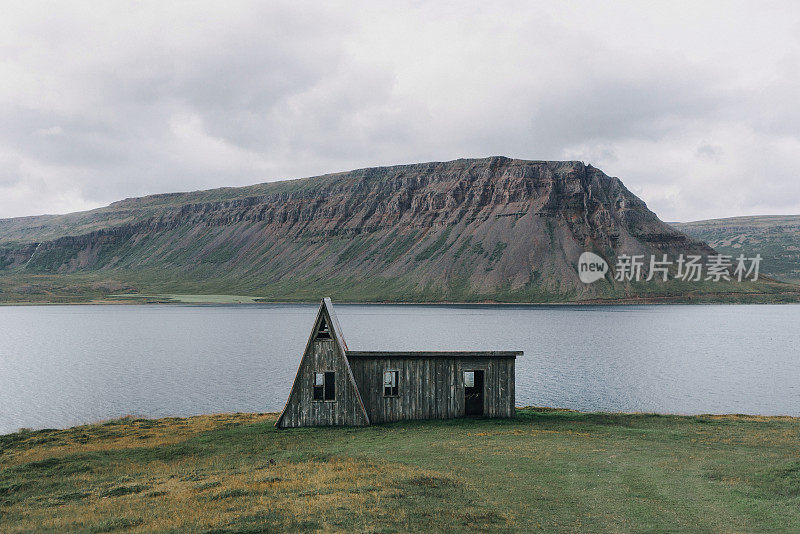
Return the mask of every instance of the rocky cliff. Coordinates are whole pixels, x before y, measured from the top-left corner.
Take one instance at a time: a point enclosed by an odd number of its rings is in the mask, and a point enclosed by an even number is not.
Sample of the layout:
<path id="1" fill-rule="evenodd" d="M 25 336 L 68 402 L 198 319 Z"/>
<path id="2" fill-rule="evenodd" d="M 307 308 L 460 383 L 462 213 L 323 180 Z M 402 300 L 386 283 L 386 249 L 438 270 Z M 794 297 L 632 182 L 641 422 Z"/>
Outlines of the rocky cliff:
<path id="1" fill-rule="evenodd" d="M 650 283 L 636 285 L 617 283 L 610 277 L 587 286 L 577 278 L 577 257 L 587 249 L 605 257 L 611 265 L 619 254 L 710 254 L 713 249 L 662 222 L 618 180 L 580 162 L 528 161 L 496 157 L 366 169 L 312 178 L 216 190 L 128 199 L 94 211 L 58 216 L 0 220 L 0 274 L 19 286 L 41 279 L 51 284 L 60 277 L 73 283 L 102 284 L 148 292 L 191 292 L 259 295 L 269 299 L 312 299 L 324 294 L 345 300 L 542 302 L 675 294 L 704 289 L 699 286 Z"/>

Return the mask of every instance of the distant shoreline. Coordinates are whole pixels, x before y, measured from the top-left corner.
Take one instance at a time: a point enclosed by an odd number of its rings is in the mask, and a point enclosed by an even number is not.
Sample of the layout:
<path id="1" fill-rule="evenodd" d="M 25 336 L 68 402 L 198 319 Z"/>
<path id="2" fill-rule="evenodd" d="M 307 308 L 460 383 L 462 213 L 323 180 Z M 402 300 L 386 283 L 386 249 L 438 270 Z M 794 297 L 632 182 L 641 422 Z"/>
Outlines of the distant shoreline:
<path id="1" fill-rule="evenodd" d="M 497 306 L 501 307 L 524 306 L 623 306 L 646 305 L 694 305 L 735 304 L 800 304 L 800 295 L 791 293 L 779 294 L 759 292 L 757 293 L 723 293 L 710 295 L 649 297 L 636 297 L 616 299 L 590 299 L 578 301 L 534 302 L 462 301 L 369 301 L 335 300 L 336 304 L 357 305 L 461 306 Z M 265 297 L 238 295 L 185 294 L 131 294 L 129 295 L 111 295 L 101 299 L 65 301 L 24 301 L 8 302 L 0 301 L 0 306 L 105 305 L 209 305 L 261 305 L 284 304 L 318 304 L 318 299 L 278 300 L 269 300 Z"/>

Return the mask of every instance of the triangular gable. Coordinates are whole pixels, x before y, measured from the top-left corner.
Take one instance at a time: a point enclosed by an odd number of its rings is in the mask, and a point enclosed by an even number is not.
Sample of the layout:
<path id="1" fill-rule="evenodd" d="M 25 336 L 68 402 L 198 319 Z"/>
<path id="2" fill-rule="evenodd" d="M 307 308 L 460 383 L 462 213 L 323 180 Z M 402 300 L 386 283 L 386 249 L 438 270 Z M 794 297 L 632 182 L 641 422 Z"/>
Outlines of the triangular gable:
<path id="1" fill-rule="evenodd" d="M 325 318 L 323 313 L 323 315 L 320 319 L 315 331 L 315 339 L 332 339 L 331 329 L 328 324 L 328 322 Z"/>
<path id="2" fill-rule="evenodd" d="M 339 344 L 342 353 L 346 355 L 348 348 L 340 325 L 337 317 L 333 309 L 333 305 L 331 300 L 328 296 L 322 300 L 321 307 L 327 308 L 328 316 L 330 320 L 329 324 L 332 329 L 335 338 Z"/>
<path id="3" fill-rule="evenodd" d="M 309 386 L 302 381 L 309 379 L 303 373 L 308 370 L 308 363 L 314 342 L 320 339 L 327 341 L 327 336 L 318 337 L 321 331 L 327 332 L 335 343 L 337 349 L 336 354 L 338 367 L 343 369 L 347 387 L 342 392 L 341 400 L 346 403 L 348 394 L 352 396 L 351 400 L 354 404 L 353 411 L 347 410 L 346 418 L 354 419 L 350 424 L 359 425 L 369 425 L 369 418 L 367 414 L 347 358 L 347 346 L 330 298 L 326 297 L 322 300 L 291 390 L 285 406 L 274 426 L 281 428 L 289 410 L 299 404 L 305 403 L 303 392 L 303 388 Z M 302 426 L 300 425 L 290 424 L 285 426 Z M 329 327 L 324 330 L 323 323 Z M 341 408 L 337 404 L 337 409 Z"/>

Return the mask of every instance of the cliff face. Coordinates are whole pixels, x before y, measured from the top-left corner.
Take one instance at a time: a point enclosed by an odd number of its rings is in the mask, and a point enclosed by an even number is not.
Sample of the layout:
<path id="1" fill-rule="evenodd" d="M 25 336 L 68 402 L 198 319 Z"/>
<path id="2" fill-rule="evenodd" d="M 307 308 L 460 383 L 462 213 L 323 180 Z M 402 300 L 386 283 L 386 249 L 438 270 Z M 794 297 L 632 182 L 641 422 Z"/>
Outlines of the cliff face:
<path id="1" fill-rule="evenodd" d="M 463 300 L 544 301 L 632 295 L 643 290 L 606 280 L 587 286 L 578 280 L 576 265 L 581 252 L 591 249 L 612 263 L 619 254 L 710 254 L 712 249 L 660 221 L 641 200 L 628 191 L 620 181 L 579 162 L 526 161 L 495 157 L 491 158 L 366 169 L 312 178 L 247 187 L 129 199 L 89 213 L 0 220 L 0 273 L 84 275 L 129 280 L 141 291 L 187 291 L 255 294 L 278 299 L 312 298 L 324 293 L 351 300 Z"/>

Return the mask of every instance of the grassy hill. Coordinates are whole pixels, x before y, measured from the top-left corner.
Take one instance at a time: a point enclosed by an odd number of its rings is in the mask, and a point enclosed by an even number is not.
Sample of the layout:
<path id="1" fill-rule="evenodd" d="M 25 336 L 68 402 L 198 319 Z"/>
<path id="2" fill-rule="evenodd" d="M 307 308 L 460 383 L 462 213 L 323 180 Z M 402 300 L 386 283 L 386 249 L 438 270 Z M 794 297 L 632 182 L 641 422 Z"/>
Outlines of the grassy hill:
<path id="1" fill-rule="evenodd" d="M 736 256 L 743 254 L 750 258 L 759 253 L 763 259 L 761 272 L 777 280 L 794 283 L 800 283 L 800 214 L 787 216 L 757 216 L 717 219 L 683 223 L 671 223 L 674 227 L 696 238 L 704 241 L 721 253 Z"/>
<path id="2" fill-rule="evenodd" d="M 274 415 L 238 414 L 152 420 L 126 419 L 63 430 L 24 431 L 0 437 L 0 530 L 6 532 L 111 531 L 205 532 L 322 531 L 404 532 L 408 531 L 607 532 L 677 531 L 784 532 L 800 530 L 800 419 L 735 416 L 665 416 L 638 414 L 597 414 L 523 408 L 513 420 L 474 419 L 404 423 L 361 428 L 273 429 Z"/>

